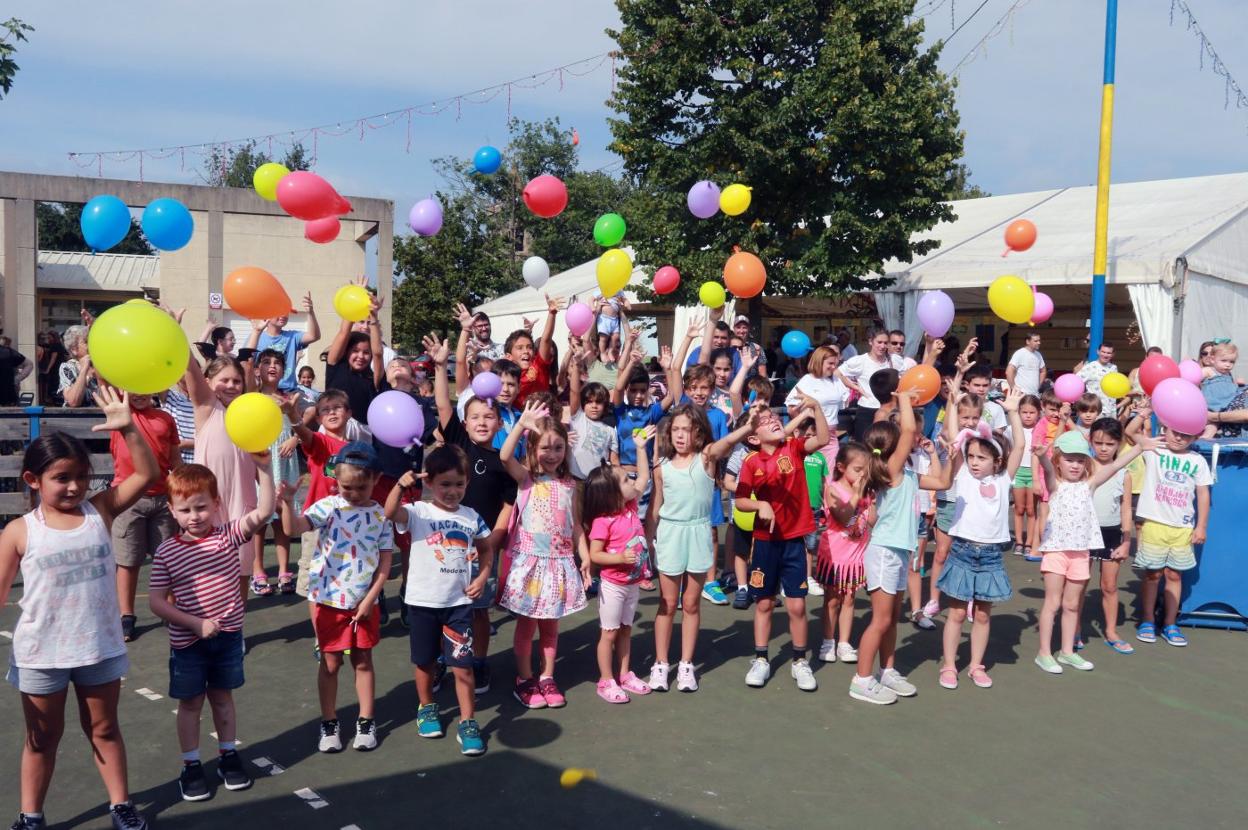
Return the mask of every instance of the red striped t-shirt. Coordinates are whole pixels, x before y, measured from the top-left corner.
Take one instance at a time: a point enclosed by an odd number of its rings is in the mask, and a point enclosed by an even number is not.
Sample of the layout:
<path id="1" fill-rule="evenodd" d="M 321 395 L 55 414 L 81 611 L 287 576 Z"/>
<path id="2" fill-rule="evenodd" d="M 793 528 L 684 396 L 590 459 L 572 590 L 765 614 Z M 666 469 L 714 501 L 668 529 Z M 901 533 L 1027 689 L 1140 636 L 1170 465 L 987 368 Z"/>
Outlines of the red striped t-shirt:
<path id="1" fill-rule="evenodd" d="M 153 594 L 171 592 L 175 608 L 199 618 L 217 620 L 224 631 L 241 631 L 244 617 L 244 604 L 239 587 L 239 560 L 237 549 L 252 537 L 244 533 L 238 520 L 219 526 L 202 539 L 190 539 L 179 533 L 163 542 L 155 552 L 149 580 L 149 592 Z M 197 633 L 169 621 L 168 626 L 171 647 L 177 650 L 191 645 L 200 638 Z"/>

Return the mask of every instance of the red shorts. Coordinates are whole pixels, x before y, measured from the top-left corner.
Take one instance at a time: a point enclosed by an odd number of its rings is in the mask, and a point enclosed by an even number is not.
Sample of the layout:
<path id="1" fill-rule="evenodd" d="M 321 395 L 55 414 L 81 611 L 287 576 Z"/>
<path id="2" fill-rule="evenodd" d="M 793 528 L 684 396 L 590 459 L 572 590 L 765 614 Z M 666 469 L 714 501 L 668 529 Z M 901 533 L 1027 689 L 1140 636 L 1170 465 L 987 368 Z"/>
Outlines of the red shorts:
<path id="1" fill-rule="evenodd" d="M 355 610 L 341 609 L 318 603 L 313 606 L 313 624 L 318 646 L 322 652 L 342 652 L 348 649 L 372 649 L 380 640 L 380 609 L 375 604 L 370 615 L 353 627 L 352 622 Z"/>

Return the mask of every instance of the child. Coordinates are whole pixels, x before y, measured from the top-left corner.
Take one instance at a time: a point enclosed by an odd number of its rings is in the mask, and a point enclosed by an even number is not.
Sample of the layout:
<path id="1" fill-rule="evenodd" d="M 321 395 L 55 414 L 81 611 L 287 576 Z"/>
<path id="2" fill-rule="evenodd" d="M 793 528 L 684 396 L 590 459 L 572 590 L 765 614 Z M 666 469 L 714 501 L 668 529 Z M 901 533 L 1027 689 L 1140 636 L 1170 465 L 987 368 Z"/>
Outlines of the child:
<path id="1" fill-rule="evenodd" d="M 1240 437 L 1243 427 L 1243 423 L 1232 418 L 1223 418 L 1223 414 L 1248 409 L 1248 392 L 1232 374 L 1238 358 L 1238 350 L 1235 344 L 1228 342 L 1214 342 L 1209 345 L 1209 364 L 1203 371 L 1201 387 L 1208 409 L 1211 413 L 1210 422 L 1202 433 L 1202 438 L 1223 437 Z"/>
<path id="2" fill-rule="evenodd" d="M 1095 665 L 1074 651 L 1078 623 L 1079 597 L 1090 577 L 1090 549 L 1104 547 L 1093 499 L 1093 492 L 1145 449 L 1157 446 L 1157 440 L 1142 437 L 1133 449 L 1091 472 L 1092 451 L 1086 439 L 1075 430 L 1059 435 L 1052 448 L 1052 455 L 1037 447 L 1032 447 L 1036 463 L 1042 468 L 1050 496 L 1049 517 L 1045 524 L 1040 550 L 1044 554 L 1041 568 L 1045 583 L 1045 597 L 1039 620 L 1040 646 L 1034 663 L 1047 673 L 1062 674 L 1064 665 L 1082 671 L 1091 671 Z M 1059 606 L 1062 612 L 1060 650 L 1055 660 L 1051 651 L 1053 627 Z"/>
<path id="3" fill-rule="evenodd" d="M 529 395 L 536 391 L 549 391 L 551 384 L 551 368 L 554 363 L 554 346 L 553 339 L 555 323 L 563 301 L 559 298 L 546 295 L 548 315 L 541 339 L 536 348 L 531 333 L 523 328 L 512 332 L 505 341 L 504 348 L 507 357 L 518 365 L 520 371 L 519 388 L 514 400 L 514 406 L 523 407 Z"/>
<path id="4" fill-rule="evenodd" d="M 567 456 L 568 435 L 562 424 L 549 417 L 549 411 L 535 401 L 526 404 L 516 428 L 509 434 L 500 454 L 519 488 L 501 573 L 498 604 L 518 616 L 513 645 L 518 674 L 513 694 L 526 708 L 563 707 L 567 702 L 554 679 L 559 619 L 581 610 L 586 604 L 589 564 L 573 479 L 570 475 Z M 531 659 L 534 631 L 540 632 L 541 660 L 540 674 L 534 679 Z M 516 460 L 514 453 L 522 433 L 530 432 L 525 464 Z"/>
<path id="5" fill-rule="evenodd" d="M 315 370 L 310 366 L 304 366 L 299 369 L 297 374 L 298 384 L 296 391 L 311 405 L 315 403 L 322 393 L 313 386 L 315 382 L 316 376 Z"/>
<path id="6" fill-rule="evenodd" d="M 1131 645 L 1119 637 L 1117 630 L 1118 604 L 1117 584 L 1120 564 L 1128 558 L 1133 526 L 1132 504 L 1129 495 L 1133 489 L 1134 476 L 1130 463 L 1093 492 L 1093 498 L 1104 547 L 1090 549 L 1090 557 L 1100 562 L 1100 587 L 1104 622 L 1103 633 L 1106 644 L 1119 654 L 1131 654 L 1134 650 Z M 1091 442 L 1097 467 L 1109 464 L 1119 455 L 1123 441 L 1123 427 L 1115 418 L 1105 417 L 1094 422 L 1091 427 Z M 1080 596 L 1080 612 L 1076 618 L 1082 622 L 1082 608 L 1085 595 Z M 1075 647 L 1078 651 L 1082 645 L 1082 636 L 1077 636 Z"/>
<path id="7" fill-rule="evenodd" d="M 461 503 L 468 485 L 468 456 L 459 446 L 447 445 L 432 450 L 424 461 L 424 488 L 431 500 L 402 504 L 403 493 L 418 482 L 415 472 L 404 473 L 388 496 L 385 515 L 394 522 L 396 531 L 410 534 L 412 540 L 410 564 L 403 601 L 408 609 L 410 653 L 420 706 L 417 715 L 418 734 L 426 739 L 443 736 L 433 685 L 439 655 L 453 673 L 460 714 L 457 737 L 463 755 L 473 756 L 485 753 L 485 744 L 475 717 L 475 683 L 473 673 L 472 603 L 483 595 L 492 569 L 493 553 L 489 543 L 491 529 L 475 511 Z"/>
<path id="8" fill-rule="evenodd" d="M 596 325 L 598 344 L 598 353 L 603 356 L 604 362 L 608 362 L 607 359 L 620 345 L 621 315 L 627 304 L 622 291 L 610 297 L 599 297 L 594 299 L 593 306 L 598 312 L 596 319 Z"/>
<path id="9" fill-rule="evenodd" d="M 272 478 L 275 486 L 286 483 L 296 488 L 301 475 L 298 460 L 292 449 L 283 446 L 294 434 L 293 422 L 301 417 L 308 404 L 297 391 L 285 396 L 278 390 L 285 372 L 286 358 L 282 352 L 269 348 L 260 352 L 256 358 L 256 369 L 261 393 L 269 396 L 281 406 L 286 405 L 287 397 L 295 398 L 292 411 L 298 418 L 283 415 L 282 429 L 269 451 Z M 277 589 L 282 595 L 295 592 L 296 575 L 289 571 L 290 539 L 281 526 L 280 516 L 273 515 L 272 525 L 279 573 Z M 252 593 L 258 596 L 268 596 L 274 593 L 265 571 L 263 557 L 266 528 L 261 526 L 254 535 L 255 547 L 251 582 Z"/>
<path id="10" fill-rule="evenodd" d="M 990 367 L 985 364 L 970 365 L 964 358 L 960 363 L 967 366 L 962 374 L 965 391 L 979 397 L 983 403 L 981 419 L 987 422 L 991 431 L 1003 434 L 1008 424 L 1007 414 L 1000 404 L 989 400 L 988 396 L 992 388 L 992 376 Z M 968 348 L 972 346 L 977 347 L 977 339 L 973 338 Z"/>
<path id="11" fill-rule="evenodd" d="M 640 594 L 639 581 L 651 572 L 651 564 L 646 545 L 644 528 L 639 515 L 638 500 L 648 487 L 651 479 L 646 447 L 657 430 L 649 425 L 637 435 L 637 473 L 628 473 L 618 466 L 601 465 L 590 472 L 585 484 L 582 521 L 589 538 L 589 560 L 600 568 L 599 612 L 601 631 L 597 652 L 600 677 L 596 694 L 609 703 L 627 703 L 630 694 L 645 695 L 653 690 L 630 669 L 631 631 Z"/>
<path id="12" fill-rule="evenodd" d="M 976 430 L 954 432 L 951 421 L 946 424 L 946 438 L 955 449 L 949 472 L 955 516 L 950 533 L 953 543 L 938 586 L 950 605 L 943 633 L 943 660 L 938 683 L 945 689 L 958 688 L 957 652 L 963 626 L 972 604 L 974 608 L 968 676 L 979 689 L 994 685 L 983 662 L 990 631 L 992 605 L 1010 599 L 1013 591 L 1002 560 L 1002 550 L 1009 545 L 1010 485 L 1021 462 L 1023 442 L 1011 443 L 995 434 L 983 421 Z M 1017 408 L 1024 394 L 1014 386 L 1003 404 L 1015 435 L 1023 431 Z"/>
<path id="13" fill-rule="evenodd" d="M 253 321 L 253 330 L 246 347 L 257 351 L 274 350 L 283 356 L 283 372 L 277 387 L 284 392 L 294 392 L 297 388 L 296 369 L 299 353 L 320 339 L 320 329 L 309 291 L 302 300 L 302 307 L 307 316 L 307 325 L 303 332 L 284 329 L 289 320 L 288 314 L 260 321 Z"/>
<path id="14" fill-rule="evenodd" d="M 1074 416 L 1071 427 L 1079 432 L 1086 439 L 1090 439 L 1090 432 L 1092 424 L 1102 415 L 1103 405 L 1099 396 L 1093 393 L 1085 393 L 1073 403 L 1072 407 Z"/>
<path id="15" fill-rule="evenodd" d="M 762 413 L 757 406 L 738 429 L 712 443 L 712 430 L 705 411 L 692 403 L 676 405 L 659 426 L 659 462 L 653 472 L 653 498 L 647 518 L 647 535 L 660 577 L 660 600 L 655 621 L 655 659 L 647 682 L 652 690 L 668 691 L 668 657 L 677 601 L 683 586 L 681 658 L 677 669 L 677 690 L 693 693 L 698 687 L 693 660 L 700 620 L 700 600 L 704 594 L 702 584 L 714 561 L 714 538 L 711 527 L 715 489 L 715 469 L 720 459 L 753 430 L 753 423 Z M 703 397 L 710 392 L 706 380 L 699 380 L 696 394 Z M 698 366 L 686 371 L 687 378 Z"/>
<path id="16" fill-rule="evenodd" d="M 768 657 L 772 610 L 777 589 L 783 589 L 789 619 L 792 654 L 791 675 L 800 690 L 814 692 L 818 686 L 807 658 L 807 628 L 805 617 L 808 565 L 804 538 L 816 531 L 804 469 L 806 456 L 817 452 L 828 443 L 828 427 L 818 402 L 802 392 L 803 407 L 815 423 L 815 436 L 788 438 L 779 418 L 762 405 L 754 407 L 752 430 L 746 441 L 759 450 L 746 458 L 742 466 L 736 493 L 736 508 L 745 513 L 755 512 L 753 547 L 750 559 L 749 592 L 754 602 L 754 656 L 746 676 L 747 686 L 763 687 L 771 673 Z"/>
<path id="17" fill-rule="evenodd" d="M 931 453 L 932 465 L 930 474 L 920 476 L 905 467 L 916 436 L 911 393 L 895 392 L 894 397 L 899 414 L 899 422 L 877 421 L 867 429 L 864 442 L 872 453 L 872 475 L 889 483 L 881 490 L 877 508 L 878 518 L 872 531 L 871 542 L 864 554 L 864 569 L 872 610 L 870 622 L 860 641 L 856 673 L 850 684 L 849 694 L 854 699 L 877 704 L 894 704 L 898 696 L 912 697 L 918 692 L 895 667 L 896 632 L 900 597 L 906 586 L 907 560 L 916 547 L 918 516 L 914 506 L 918 488 L 939 490 L 949 488 L 949 478 L 935 449 Z M 880 675 L 873 674 L 877 652 L 880 659 Z"/>
<path id="18" fill-rule="evenodd" d="M 389 569 L 393 547 L 393 531 L 383 508 L 372 497 L 380 465 L 374 446 L 358 441 L 344 446 L 331 460 L 338 493 L 306 505 L 302 515 L 293 510 L 293 489 L 285 485 L 279 492 L 283 520 L 287 533 L 305 533 L 314 529 L 320 532 L 309 570 L 308 600 L 312 605 L 313 628 L 322 657 L 318 671 L 318 688 L 321 710 L 319 752 L 332 753 L 343 749 L 336 710 L 337 674 L 342 665 L 344 652 L 350 652 L 359 706 L 353 747 L 364 752 L 375 748 L 373 647 L 379 642 L 380 614 L 376 604 Z"/>
<path id="19" fill-rule="evenodd" d="M 149 604 L 153 613 L 167 622 L 170 642 L 170 697 L 178 701 L 176 729 L 183 760 L 178 784 L 184 801 L 202 801 L 211 797 L 199 755 L 200 717 L 206 696 L 210 704 L 219 747 L 217 774 L 229 791 L 247 789 L 252 783 L 236 750 L 236 712 L 231 690 L 243 686 L 243 633 L 244 603 L 236 588 L 237 550 L 270 521 L 275 507 L 274 483 L 267 454 L 256 454 L 259 487 L 256 510 L 224 525 L 215 524 L 221 502 L 214 475 L 205 466 L 192 464 L 179 467 L 170 474 L 168 482 L 170 506 L 181 531 L 161 544 L 155 553 L 149 581 Z"/>
<path id="20" fill-rule="evenodd" d="M 701 410 L 706 417 L 709 430 L 706 436 L 706 443 L 719 441 L 729 433 L 729 416 L 721 409 L 711 405 L 711 397 L 714 386 L 714 374 L 708 365 L 698 363 L 687 368 L 683 377 L 683 387 L 687 394 L 686 401 Z M 717 528 L 725 523 L 723 505 L 719 488 L 715 485 L 710 507 L 711 511 L 710 518 L 711 528 L 708 532 L 711 546 L 711 557 L 701 590 L 703 598 L 715 605 L 726 605 L 728 600 L 716 576 L 716 550 L 718 546 Z M 654 480 L 657 486 L 660 479 L 656 476 Z"/>
<path id="21" fill-rule="evenodd" d="M 1024 395 L 1019 403 L 1019 415 L 1023 432 L 1014 432 L 1012 440 L 1014 444 L 1022 446 L 1023 453 L 1012 483 L 1014 510 L 1014 554 L 1020 556 L 1029 555 L 1031 549 L 1027 539 L 1035 513 L 1035 503 L 1033 486 L 1032 451 L 1034 429 L 1040 418 L 1041 400 L 1035 395 Z"/>
<path id="22" fill-rule="evenodd" d="M 910 605 L 910 621 L 921 630 L 935 630 L 936 623 L 924 613 L 922 595 L 923 582 L 927 572 L 925 566 L 925 553 L 935 516 L 935 501 L 933 492 L 920 489 L 917 496 L 916 507 L 919 515 L 916 547 L 907 576 L 907 589 Z M 925 437 L 924 410 L 916 410 L 916 444 L 908 461 L 908 467 L 921 477 L 930 471 L 930 453 L 934 448 L 933 442 Z"/>
<path id="23" fill-rule="evenodd" d="M 110 523 L 138 500 L 161 475 L 157 462 L 132 418 L 129 397 L 103 385 L 94 397 L 106 420 L 92 431 L 122 433 L 135 471 L 119 484 L 87 498 L 91 461 L 82 441 L 56 431 L 31 441 L 23 457 L 21 479 L 39 498 L 39 505 L 20 520 L 10 522 L 0 534 L 0 607 L 7 605 L 8 595 L 20 566 L 23 586 L 20 614 L 14 629 L 7 679 L 21 693 L 25 727 L 20 779 L 20 814 L 14 826 L 33 829 L 45 827 L 43 808 L 63 731 L 67 687 L 74 683 L 80 718 L 97 767 L 107 790 L 114 829 L 146 830 L 148 824 L 131 803 L 127 784 L 126 753 L 116 712 L 121 678 L 129 669 L 117 601 Z"/>
<path id="24" fill-rule="evenodd" d="M 569 376 L 569 404 L 571 413 L 570 432 L 575 433 L 575 438 L 570 454 L 570 467 L 573 477 L 583 482 L 589 473 L 605 462 L 615 466 L 619 464 L 618 434 L 615 428 L 602 421 L 610 402 L 610 393 L 602 383 L 592 382 L 581 386 L 581 371 L 578 356 L 574 353 L 573 366 Z"/>
<path id="25" fill-rule="evenodd" d="M 329 388 L 318 400 L 314 407 L 307 408 L 300 419 L 296 416 L 294 399 L 288 398 L 284 406 L 287 418 L 292 424 L 293 433 L 306 457 L 308 466 L 308 488 L 304 502 L 304 510 L 324 498 L 338 494 L 337 482 L 332 475 L 331 459 L 348 443 L 347 426 L 351 418 L 350 400 L 344 391 Z M 317 547 L 319 533 L 311 528 L 301 536 L 295 591 L 299 596 L 308 597 L 309 575 L 313 554 Z M 320 423 L 319 429 L 313 430 L 312 425 L 318 418 Z"/>
<path id="26" fill-rule="evenodd" d="M 1063 404 L 1050 389 L 1040 396 L 1043 417 L 1037 423 L 1032 432 L 1032 448 L 1033 458 L 1037 451 L 1049 453 L 1056 440 L 1068 428 L 1068 421 L 1062 415 Z M 1042 560 L 1040 553 L 1041 534 L 1047 522 L 1049 509 L 1049 491 L 1045 476 L 1035 469 L 1033 464 L 1033 501 L 1035 512 L 1029 534 L 1029 540 L 1023 555 L 1024 561 L 1037 562 Z"/>
<path id="27" fill-rule="evenodd" d="M 922 609 L 924 618 L 932 620 L 940 613 L 940 592 L 938 586 L 939 578 L 952 546 L 950 531 L 955 517 L 954 503 L 951 495 L 946 491 L 939 491 L 935 493 L 936 504 L 935 549 L 930 574 L 931 596 Z M 984 400 L 977 395 L 962 392 L 958 386 L 960 374 L 946 384 L 947 406 L 943 423 L 948 424 L 952 412 L 957 424 L 957 432 L 967 429 L 976 430 L 982 418 Z M 952 456 L 943 435 L 944 426 L 936 441 L 936 454 L 942 464 L 948 464 Z"/>
<path id="28" fill-rule="evenodd" d="M 683 395 L 683 383 L 680 371 L 673 371 L 674 359 L 670 346 L 661 346 L 659 362 L 668 379 L 668 389 L 661 399 L 655 401 L 650 390 L 650 375 L 643 366 L 643 353 L 632 351 L 631 331 L 625 344 L 627 359 L 619 369 L 617 382 L 612 392 L 612 402 L 617 425 L 619 460 L 626 473 L 639 473 L 635 437 L 638 431 L 650 426 L 657 426 L 666 410 Z M 644 516 L 649 503 L 650 492 L 648 488 L 639 498 L 639 512 Z M 653 457 L 653 442 L 646 451 L 647 460 Z"/>
<path id="29" fill-rule="evenodd" d="M 810 596 L 820 597 L 824 595 L 824 590 L 821 584 L 813 575 L 819 537 L 826 527 L 823 506 L 823 493 L 829 474 L 828 463 L 823 453 L 827 443 L 819 451 L 807 454 L 803 463 L 808 496 L 816 528 L 803 539 L 807 555 L 807 589 Z M 817 436 L 817 425 L 812 421 L 803 416 L 803 423 L 796 433 L 801 439 L 809 439 Z"/>

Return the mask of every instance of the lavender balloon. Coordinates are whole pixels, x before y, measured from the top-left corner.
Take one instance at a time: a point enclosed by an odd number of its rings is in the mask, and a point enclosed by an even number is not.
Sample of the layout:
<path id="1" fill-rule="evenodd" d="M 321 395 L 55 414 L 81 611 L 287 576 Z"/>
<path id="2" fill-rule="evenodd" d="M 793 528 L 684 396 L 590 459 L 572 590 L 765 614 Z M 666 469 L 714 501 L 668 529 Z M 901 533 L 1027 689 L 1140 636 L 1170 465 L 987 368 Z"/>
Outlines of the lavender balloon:
<path id="1" fill-rule="evenodd" d="M 500 395 L 502 386 L 500 377 L 492 372 L 483 372 L 476 375 L 472 380 L 471 387 L 475 397 L 486 400 L 494 400 Z"/>
<path id="2" fill-rule="evenodd" d="M 377 395 L 367 409 L 368 426 L 376 438 L 386 445 L 398 448 L 405 448 L 419 441 L 424 433 L 424 418 L 420 404 L 407 393 L 397 390 L 389 390 Z"/>
<path id="3" fill-rule="evenodd" d="M 953 302 L 949 296 L 942 291 L 931 291 L 924 294 L 919 301 L 917 309 L 917 317 L 927 335 L 934 338 L 943 337 L 949 330 L 953 322 L 955 311 Z"/>
<path id="4" fill-rule="evenodd" d="M 422 236 L 432 236 L 437 234 L 443 223 L 443 212 L 441 204 L 435 198 L 426 198 L 416 203 L 410 210 L 408 224 L 415 233 Z"/>
<path id="5" fill-rule="evenodd" d="M 712 217 L 719 211 L 720 189 L 715 183 L 704 180 L 698 182 L 690 188 L 687 197 L 687 204 L 690 212 L 698 218 L 705 219 Z"/>

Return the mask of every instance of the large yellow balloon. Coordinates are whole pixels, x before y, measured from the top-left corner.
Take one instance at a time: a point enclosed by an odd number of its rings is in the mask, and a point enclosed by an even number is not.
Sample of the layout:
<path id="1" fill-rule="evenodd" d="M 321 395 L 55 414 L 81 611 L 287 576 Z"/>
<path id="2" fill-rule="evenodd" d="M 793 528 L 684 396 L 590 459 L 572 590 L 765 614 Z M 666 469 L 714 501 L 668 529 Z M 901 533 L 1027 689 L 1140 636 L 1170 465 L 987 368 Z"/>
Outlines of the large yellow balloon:
<path id="1" fill-rule="evenodd" d="M 353 322 L 361 321 L 367 318 L 371 311 L 371 296 L 367 290 L 357 285 L 347 285 L 339 288 L 334 297 L 333 303 L 336 313 L 343 319 Z"/>
<path id="2" fill-rule="evenodd" d="M 189 343 L 180 325 L 167 314 L 146 301 L 140 300 L 125 303 L 108 309 L 93 323 L 88 336 L 88 349 L 93 366 L 108 383 L 134 394 L 155 394 L 171 388 L 186 371 L 189 357 Z"/>
<path id="3" fill-rule="evenodd" d="M 1117 372 L 1112 372 L 1107 374 L 1101 379 L 1100 387 L 1104 394 L 1114 399 L 1119 399 L 1126 396 L 1130 391 L 1131 388 L 1129 378 L 1124 374 Z"/>
<path id="4" fill-rule="evenodd" d="M 253 174 L 253 186 L 257 194 L 266 200 L 272 202 L 276 201 L 276 188 L 281 179 L 291 171 L 283 165 L 275 162 L 268 162 L 258 167 Z"/>
<path id="5" fill-rule="evenodd" d="M 1035 296 L 1030 286 L 1022 279 L 1013 275 L 1006 275 L 995 279 L 988 289 L 988 301 L 993 313 L 1007 322 L 1020 325 L 1029 322 L 1034 312 Z"/>
<path id="6" fill-rule="evenodd" d="M 282 430 L 282 414 L 276 402 L 265 394 L 253 392 L 241 395 L 232 402 L 227 409 L 224 418 L 227 433 L 236 446 L 247 452 L 259 452 L 269 449 Z"/>
<path id="7" fill-rule="evenodd" d="M 699 298 L 702 304 L 712 309 L 719 308 L 723 306 L 726 300 L 726 295 L 724 287 L 720 283 L 708 281 L 702 284 L 699 290 Z"/>
<path id="8" fill-rule="evenodd" d="M 747 210 L 751 201 L 751 188 L 743 184 L 735 183 L 725 187 L 720 196 L 720 208 L 725 215 L 736 216 Z"/>
<path id="9" fill-rule="evenodd" d="M 627 286 L 631 277 L 633 266 L 628 254 L 620 249 L 612 249 L 603 253 L 597 262 L 596 271 L 599 287 L 604 297 L 612 297 Z"/>
<path id="10" fill-rule="evenodd" d="M 736 527 L 745 532 L 751 532 L 753 531 L 757 514 L 753 512 L 743 512 L 739 510 L 734 505 L 732 513 L 733 520 Z"/>

